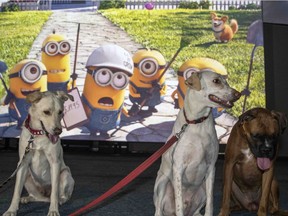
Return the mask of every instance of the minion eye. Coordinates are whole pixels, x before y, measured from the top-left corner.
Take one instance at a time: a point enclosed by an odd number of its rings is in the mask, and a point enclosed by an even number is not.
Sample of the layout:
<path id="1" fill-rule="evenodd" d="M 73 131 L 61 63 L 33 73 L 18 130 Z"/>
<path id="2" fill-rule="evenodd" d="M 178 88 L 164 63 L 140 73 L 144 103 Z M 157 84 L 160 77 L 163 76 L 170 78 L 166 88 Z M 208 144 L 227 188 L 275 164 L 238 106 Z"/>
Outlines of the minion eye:
<path id="1" fill-rule="evenodd" d="M 45 51 L 47 54 L 47 55 L 51 56 L 55 56 L 57 54 L 58 50 L 58 44 L 55 42 L 50 42 L 46 44 L 45 47 Z"/>
<path id="2" fill-rule="evenodd" d="M 123 89 L 128 85 L 128 77 L 125 73 L 121 72 L 117 72 L 113 75 L 112 82 L 112 86 L 116 89 L 118 90 Z"/>
<path id="3" fill-rule="evenodd" d="M 22 78 L 25 82 L 30 83 L 34 83 L 40 79 L 42 74 L 42 70 L 40 68 L 37 64 L 29 64 L 25 66 L 24 67 L 22 71 L 21 70 L 22 76 Z"/>
<path id="4" fill-rule="evenodd" d="M 158 63 L 155 59 L 149 58 L 150 59 L 146 59 L 142 60 L 140 64 L 139 65 L 140 72 L 145 76 L 147 77 L 151 77 L 151 76 L 155 75 L 158 70 Z"/>
<path id="5" fill-rule="evenodd" d="M 110 82 L 112 78 L 112 73 L 109 69 L 105 68 L 102 68 L 95 72 L 94 79 L 97 84 L 101 86 L 105 86 L 109 85 Z"/>
<path id="6" fill-rule="evenodd" d="M 199 72 L 199 69 L 197 68 L 188 68 L 188 69 L 184 71 L 183 76 L 186 81 L 193 73 L 198 72 Z"/>
<path id="7" fill-rule="evenodd" d="M 59 46 L 60 46 L 60 51 L 59 52 L 64 55 L 69 53 L 71 50 L 71 44 L 67 41 L 62 41 Z"/>

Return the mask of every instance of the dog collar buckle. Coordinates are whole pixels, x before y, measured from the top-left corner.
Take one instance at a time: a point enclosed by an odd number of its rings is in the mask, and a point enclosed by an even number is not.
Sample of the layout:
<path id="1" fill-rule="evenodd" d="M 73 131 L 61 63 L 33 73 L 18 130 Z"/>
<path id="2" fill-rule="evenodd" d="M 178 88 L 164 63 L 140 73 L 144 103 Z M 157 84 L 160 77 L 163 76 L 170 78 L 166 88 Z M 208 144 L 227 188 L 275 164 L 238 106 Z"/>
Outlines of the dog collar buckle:
<path id="1" fill-rule="evenodd" d="M 182 127 L 180 131 L 179 132 L 175 134 L 176 138 L 179 139 L 187 127 L 188 125 L 186 122 Z"/>

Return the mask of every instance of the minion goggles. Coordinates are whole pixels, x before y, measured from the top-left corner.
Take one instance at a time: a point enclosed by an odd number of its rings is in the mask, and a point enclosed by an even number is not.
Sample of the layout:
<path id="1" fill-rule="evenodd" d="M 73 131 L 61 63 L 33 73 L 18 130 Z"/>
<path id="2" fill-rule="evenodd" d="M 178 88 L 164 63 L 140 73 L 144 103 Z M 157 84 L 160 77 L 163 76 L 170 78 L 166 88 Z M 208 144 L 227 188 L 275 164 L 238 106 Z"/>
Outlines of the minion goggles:
<path id="1" fill-rule="evenodd" d="M 166 65 L 159 65 L 157 61 L 153 58 L 144 58 L 143 60 L 138 63 L 134 63 L 134 67 L 138 67 L 140 71 L 144 76 L 149 77 L 150 77 L 156 74 L 159 69 L 164 69 Z"/>
<path id="2" fill-rule="evenodd" d="M 58 54 L 66 55 L 67 54 L 71 51 L 72 47 L 70 42 L 66 40 L 64 40 L 59 42 L 53 41 L 48 42 L 44 47 L 42 47 L 41 51 L 45 52 L 46 54 L 50 56 L 54 56 Z"/>
<path id="3" fill-rule="evenodd" d="M 46 70 L 42 70 L 40 66 L 36 63 L 32 62 L 34 63 L 28 63 L 19 71 L 15 73 L 11 74 L 8 76 L 10 79 L 19 77 L 23 79 L 23 81 L 29 84 L 32 84 L 40 80 L 42 75 L 47 75 L 47 71 Z"/>
<path id="4" fill-rule="evenodd" d="M 89 73 L 93 77 L 95 82 L 100 86 L 104 87 L 109 85 L 109 84 L 114 88 L 118 90 L 120 90 L 126 88 L 128 84 L 129 80 L 128 76 L 123 72 L 110 69 L 106 68 L 98 68 L 94 70 L 89 70 L 88 68 L 87 73 Z"/>
<path id="5" fill-rule="evenodd" d="M 216 72 L 212 70 L 207 68 L 199 70 L 198 68 L 190 68 L 186 69 L 184 72 L 178 71 L 177 74 L 179 76 L 180 76 L 184 77 L 185 80 L 189 78 L 192 74 L 196 72 L 209 71 L 216 73 Z"/>

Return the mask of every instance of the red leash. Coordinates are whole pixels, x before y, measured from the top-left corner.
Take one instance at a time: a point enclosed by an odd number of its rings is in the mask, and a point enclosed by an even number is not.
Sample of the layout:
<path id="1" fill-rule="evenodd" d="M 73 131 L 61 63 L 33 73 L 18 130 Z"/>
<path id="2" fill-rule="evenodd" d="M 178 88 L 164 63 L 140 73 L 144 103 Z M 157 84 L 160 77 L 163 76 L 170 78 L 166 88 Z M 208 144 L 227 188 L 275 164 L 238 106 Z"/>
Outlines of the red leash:
<path id="1" fill-rule="evenodd" d="M 209 115 L 195 120 L 188 120 L 184 109 L 183 108 L 184 115 L 186 122 L 182 127 L 179 133 L 177 133 L 173 136 L 159 149 L 141 164 L 124 178 L 111 188 L 99 197 L 85 206 L 81 208 L 75 212 L 70 214 L 69 216 L 75 216 L 79 215 L 83 213 L 89 209 L 96 206 L 97 205 L 124 187 L 137 177 L 148 168 L 170 147 L 176 142 L 177 142 L 180 137 L 185 130 L 189 123 L 190 124 L 197 124 L 202 122 L 207 119 Z"/>
<path id="2" fill-rule="evenodd" d="M 81 208 L 75 212 L 72 213 L 68 216 L 76 216 L 81 214 L 93 207 L 94 207 L 104 200 L 112 195 L 124 187 L 138 176 L 148 168 L 170 147 L 177 141 L 179 136 L 175 135 L 175 136 L 171 137 L 165 144 L 135 169 L 131 172 L 124 178 L 111 188 L 99 197 L 85 206 Z"/>

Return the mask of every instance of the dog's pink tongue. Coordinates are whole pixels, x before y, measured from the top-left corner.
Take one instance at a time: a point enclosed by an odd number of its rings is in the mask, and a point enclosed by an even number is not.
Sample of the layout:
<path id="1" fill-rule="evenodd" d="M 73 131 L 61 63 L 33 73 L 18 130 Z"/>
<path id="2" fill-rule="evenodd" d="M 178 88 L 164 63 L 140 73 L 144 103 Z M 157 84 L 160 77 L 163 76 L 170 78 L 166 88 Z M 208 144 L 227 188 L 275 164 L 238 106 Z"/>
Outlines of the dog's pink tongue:
<path id="1" fill-rule="evenodd" d="M 270 168 L 271 166 L 271 160 L 268 158 L 259 158 L 258 156 L 257 160 L 257 164 L 260 169 L 264 171 Z"/>
<path id="2" fill-rule="evenodd" d="M 57 143 L 58 139 L 59 141 L 59 136 L 57 135 L 53 135 L 49 134 L 48 137 L 50 141 L 54 144 Z"/>

